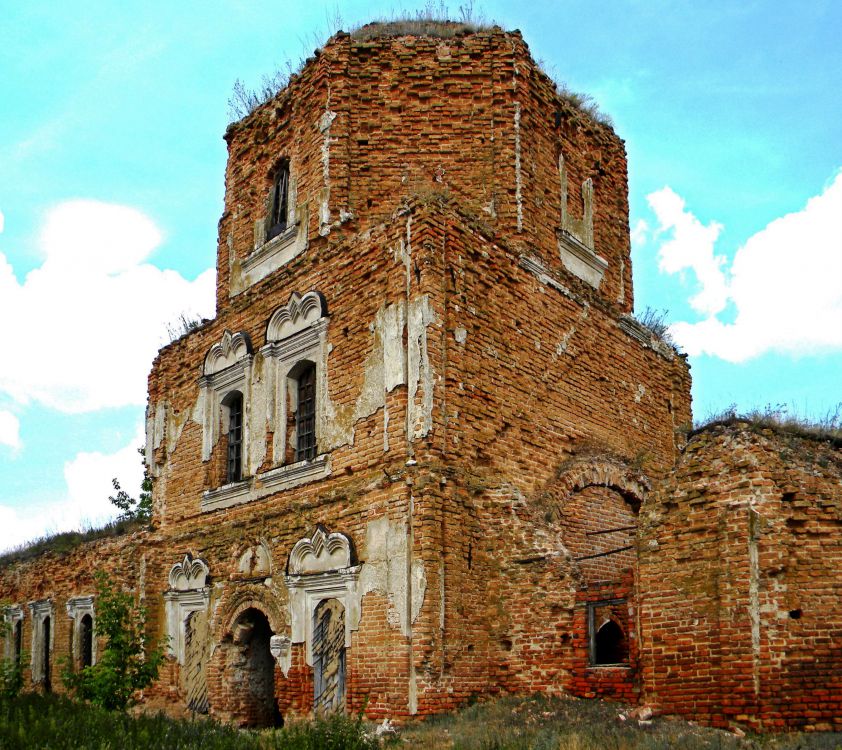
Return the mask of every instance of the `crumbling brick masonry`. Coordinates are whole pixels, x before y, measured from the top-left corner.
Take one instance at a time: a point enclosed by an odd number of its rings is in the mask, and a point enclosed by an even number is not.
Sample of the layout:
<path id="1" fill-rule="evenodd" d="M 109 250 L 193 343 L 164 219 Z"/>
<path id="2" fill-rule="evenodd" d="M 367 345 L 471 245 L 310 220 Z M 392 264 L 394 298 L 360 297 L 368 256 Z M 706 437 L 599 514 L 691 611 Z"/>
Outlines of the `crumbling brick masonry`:
<path id="1" fill-rule="evenodd" d="M 146 461 L 155 486 L 153 529 L 4 567 L 0 587 L 12 626 L 5 653 L 27 651 L 26 684 L 60 689 L 55 663 L 68 654 L 79 664 L 96 659 L 94 571 L 102 567 L 146 602 L 155 634 L 168 637 L 168 662 L 144 702 L 173 712 L 204 712 L 241 725 L 271 725 L 291 716 L 346 710 L 399 720 L 453 709 L 475 694 L 542 691 L 643 701 L 712 723 L 820 727 L 840 722 L 839 584 L 840 460 L 838 448 L 723 427 L 685 441 L 690 414 L 690 377 L 685 359 L 633 319 L 626 158 L 622 140 L 571 102 L 533 62 L 519 33 L 496 29 L 449 37 L 395 35 L 387 24 L 365 39 L 338 33 L 278 95 L 226 131 L 229 155 L 217 257 L 217 317 L 161 350 L 149 378 Z"/>

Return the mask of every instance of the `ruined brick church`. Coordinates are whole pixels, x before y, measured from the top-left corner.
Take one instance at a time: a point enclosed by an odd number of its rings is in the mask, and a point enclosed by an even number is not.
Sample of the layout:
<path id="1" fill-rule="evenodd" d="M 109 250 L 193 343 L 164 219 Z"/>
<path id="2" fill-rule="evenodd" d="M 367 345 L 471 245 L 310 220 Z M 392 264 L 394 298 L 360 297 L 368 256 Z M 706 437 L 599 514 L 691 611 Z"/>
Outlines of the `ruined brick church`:
<path id="1" fill-rule="evenodd" d="M 0 571 L 0 598 L 7 602 L 6 656 L 22 658 L 29 687 L 60 689 L 56 664 L 64 655 L 83 665 L 97 660 L 95 570 L 102 567 L 146 603 L 154 636 L 168 637 L 168 661 L 143 702 L 175 713 L 200 712 L 242 725 L 272 725 L 284 718 L 340 710 L 399 720 L 454 709 L 475 695 L 534 692 L 613 697 L 723 726 L 842 728 L 842 453 L 838 444 L 724 424 L 690 435 L 690 377 L 686 359 L 633 318 L 626 155 L 621 138 L 562 94 L 533 61 L 520 34 L 494 29 L 451 36 L 398 36 L 387 24 L 362 35 L 336 34 L 276 96 L 226 131 L 229 154 L 217 255 L 217 317 L 159 351 L 149 378 L 146 463 L 154 482 L 152 529 L 9 565 Z"/>

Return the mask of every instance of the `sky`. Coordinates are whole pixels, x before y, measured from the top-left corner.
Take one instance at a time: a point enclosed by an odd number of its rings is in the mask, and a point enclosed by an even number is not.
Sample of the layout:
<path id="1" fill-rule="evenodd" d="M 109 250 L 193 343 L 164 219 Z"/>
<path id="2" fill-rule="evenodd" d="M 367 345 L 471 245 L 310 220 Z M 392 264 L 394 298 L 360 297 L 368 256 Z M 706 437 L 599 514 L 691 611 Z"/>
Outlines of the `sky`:
<path id="1" fill-rule="evenodd" d="M 140 486 L 146 379 L 153 358 L 180 314 L 213 317 L 217 223 L 222 211 L 228 101 L 236 78 L 255 88 L 264 75 L 308 55 L 331 31 L 418 10 L 419 5 L 390 2 L 112 2 L 0 2 L 0 478 L 0 550 L 58 530 L 94 526 L 113 515 L 111 477 L 133 492 Z M 842 402 L 842 47 L 842 4 L 836 0 L 745 2 L 537 0 L 526 5 L 491 1 L 473 6 L 473 15 L 522 32 L 534 56 L 557 81 L 592 96 L 613 121 L 628 150 L 636 310 L 664 310 L 674 338 L 690 358 L 696 419 L 733 407 L 743 411 L 770 406 L 817 420 L 833 414 Z"/>

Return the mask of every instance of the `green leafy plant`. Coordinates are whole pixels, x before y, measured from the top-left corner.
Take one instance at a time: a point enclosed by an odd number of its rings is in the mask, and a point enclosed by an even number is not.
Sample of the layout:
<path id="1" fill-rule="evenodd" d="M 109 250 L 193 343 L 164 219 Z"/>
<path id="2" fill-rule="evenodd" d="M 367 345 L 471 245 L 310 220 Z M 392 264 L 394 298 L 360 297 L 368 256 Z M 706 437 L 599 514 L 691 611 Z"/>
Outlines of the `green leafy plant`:
<path id="1" fill-rule="evenodd" d="M 132 595 L 117 588 L 101 570 L 96 575 L 96 634 L 104 643 L 96 664 L 74 672 L 69 663 L 62 669 L 62 680 L 73 696 L 110 710 L 123 710 L 134 703 L 136 694 L 156 680 L 163 657 L 163 644 L 158 644 L 146 651 L 146 608 L 135 602 Z"/>
<path id="2" fill-rule="evenodd" d="M 109 497 L 109 501 L 122 512 L 119 520 L 126 521 L 136 521 L 147 523 L 152 519 L 152 481 L 144 462 L 144 474 L 138 499 L 134 498 L 123 490 L 117 478 L 112 478 L 112 484 L 116 494 Z M 144 448 L 140 447 L 137 452 L 143 456 L 145 452 Z"/>
<path id="3" fill-rule="evenodd" d="M 4 659 L 0 660 L 0 700 L 7 700 L 13 698 L 19 694 L 23 685 L 22 665 L 23 655 L 21 661 L 10 659 Z"/>

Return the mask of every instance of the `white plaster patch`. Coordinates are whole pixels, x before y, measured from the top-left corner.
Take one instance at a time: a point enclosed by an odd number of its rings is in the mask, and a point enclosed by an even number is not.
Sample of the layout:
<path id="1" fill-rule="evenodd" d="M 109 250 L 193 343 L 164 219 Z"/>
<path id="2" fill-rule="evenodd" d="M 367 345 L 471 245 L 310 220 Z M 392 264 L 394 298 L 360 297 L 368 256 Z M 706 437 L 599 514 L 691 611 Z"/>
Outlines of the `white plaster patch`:
<path id="1" fill-rule="evenodd" d="M 434 380 L 428 352 L 427 327 L 435 322 L 435 316 L 428 298 L 425 294 L 411 301 L 407 313 L 408 340 L 407 338 L 408 379 L 409 395 L 407 407 L 407 433 L 411 440 L 427 436 L 432 429 L 433 391 Z M 418 397 L 419 388 L 421 392 L 420 404 Z"/>
<path id="2" fill-rule="evenodd" d="M 323 136 L 321 155 L 323 175 L 323 187 L 321 194 L 319 208 L 320 235 L 325 236 L 331 232 L 329 203 L 330 197 L 330 147 L 337 139 L 331 137 L 330 132 L 333 121 L 338 117 L 336 113 L 326 109 L 321 118 L 318 127 Z"/>
<path id="3" fill-rule="evenodd" d="M 408 536 L 404 523 L 384 517 L 368 523 L 366 531 L 365 560 L 360 576 L 360 592 L 362 596 L 369 592 L 375 592 L 387 597 L 389 604 L 387 620 L 392 627 L 399 628 L 404 636 L 409 637 L 409 625 L 416 620 L 423 604 L 426 591 L 426 575 L 423 561 L 413 558 L 408 570 Z"/>
<path id="4" fill-rule="evenodd" d="M 517 230 L 522 232 L 523 226 L 522 177 L 521 172 L 521 134 L 520 130 L 521 120 L 521 106 L 519 102 L 515 102 L 514 122 L 515 142 L 515 195 L 517 211 Z"/>

